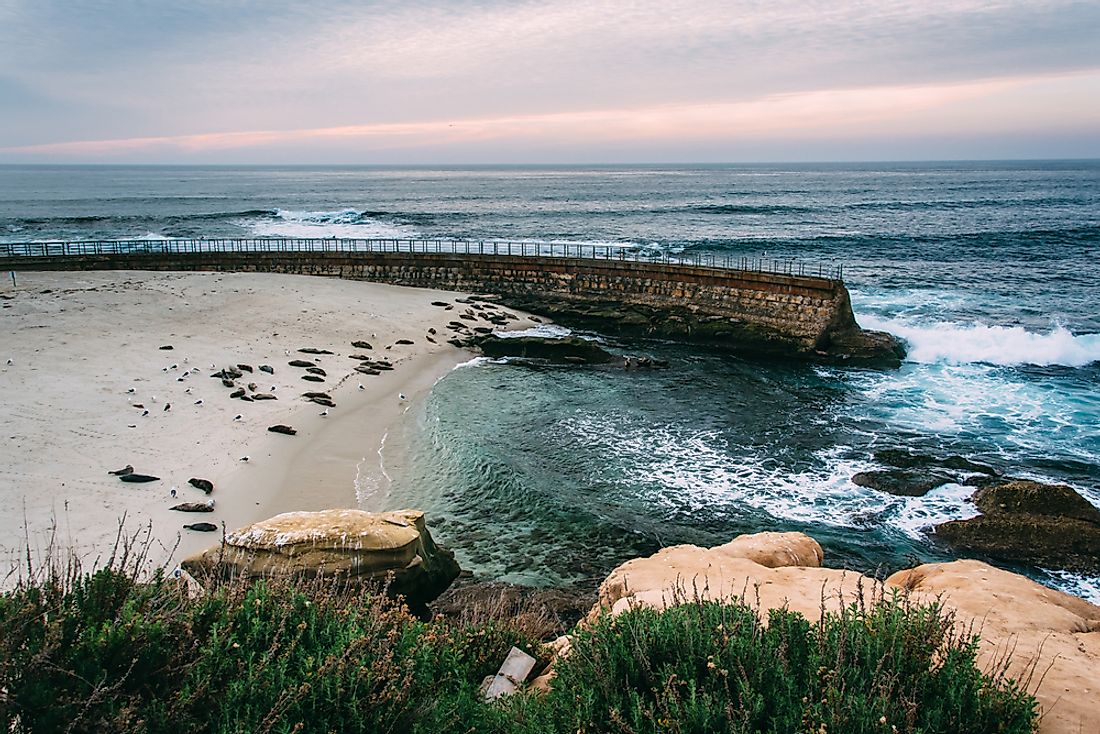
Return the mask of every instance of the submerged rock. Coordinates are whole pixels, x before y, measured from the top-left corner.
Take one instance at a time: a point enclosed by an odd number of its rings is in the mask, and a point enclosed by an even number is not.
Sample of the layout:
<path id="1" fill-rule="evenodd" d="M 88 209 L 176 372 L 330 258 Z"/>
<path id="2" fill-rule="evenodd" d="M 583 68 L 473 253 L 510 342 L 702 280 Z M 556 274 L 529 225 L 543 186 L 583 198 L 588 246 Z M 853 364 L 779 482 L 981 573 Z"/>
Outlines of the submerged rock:
<path id="1" fill-rule="evenodd" d="M 953 477 L 940 474 L 915 472 L 897 469 L 861 472 L 851 476 L 851 481 L 856 485 L 899 496 L 917 497 L 922 496 L 935 488 L 954 481 Z"/>
<path id="2" fill-rule="evenodd" d="M 289 512 L 227 534 L 224 544 L 187 559 L 181 565 L 190 572 L 212 572 L 223 576 L 263 577 L 320 578 L 353 584 L 386 582 L 392 574 L 388 592 L 406 597 L 412 608 L 423 605 L 439 596 L 461 572 L 452 552 L 435 544 L 425 525 L 423 513 L 415 510 L 375 513 L 352 510 L 328 510 L 319 512 Z"/>
<path id="3" fill-rule="evenodd" d="M 617 361 L 617 357 L 601 347 L 596 342 L 578 337 L 568 337 L 559 339 L 533 336 L 513 337 L 501 337 L 490 333 L 472 340 L 473 344 L 479 347 L 486 356 L 495 358 L 504 357 L 520 357 L 542 359 L 559 362 L 581 360 L 587 364 L 603 364 Z"/>

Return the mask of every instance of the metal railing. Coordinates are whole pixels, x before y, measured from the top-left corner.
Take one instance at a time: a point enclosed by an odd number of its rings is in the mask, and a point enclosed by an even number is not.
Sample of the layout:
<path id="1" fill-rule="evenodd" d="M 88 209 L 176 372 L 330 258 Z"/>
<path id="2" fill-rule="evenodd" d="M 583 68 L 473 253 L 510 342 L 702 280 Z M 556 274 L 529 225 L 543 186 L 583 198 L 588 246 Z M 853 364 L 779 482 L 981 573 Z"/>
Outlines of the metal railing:
<path id="1" fill-rule="evenodd" d="M 249 253 L 292 252 L 402 253 L 476 255 L 498 255 L 606 260 L 628 262 L 653 263 L 842 280 L 844 271 L 841 265 L 812 264 L 797 259 L 726 255 L 711 253 L 670 253 L 664 250 L 627 244 L 595 244 L 490 240 L 421 239 L 251 238 L 231 239 L 199 239 L 132 240 L 99 240 L 22 243 L 0 243 L 0 257 L 18 258 L 144 254 Z"/>

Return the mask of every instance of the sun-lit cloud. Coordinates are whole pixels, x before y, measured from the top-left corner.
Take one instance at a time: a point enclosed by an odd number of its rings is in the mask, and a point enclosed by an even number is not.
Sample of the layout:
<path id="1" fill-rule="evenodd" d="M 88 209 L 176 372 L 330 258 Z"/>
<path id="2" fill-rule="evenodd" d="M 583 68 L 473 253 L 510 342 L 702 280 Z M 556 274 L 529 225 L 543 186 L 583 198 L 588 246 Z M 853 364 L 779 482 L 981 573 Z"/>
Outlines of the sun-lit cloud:
<path id="1" fill-rule="evenodd" d="M 992 128 L 1005 123 L 992 112 L 994 105 L 1019 110 L 1035 136 L 1070 125 L 1083 130 L 1092 119 L 1087 101 L 1060 93 L 1052 79 L 1076 78 L 1078 91 L 1100 97 L 1095 74 L 1100 67 L 1100 5 L 1069 0 L 932 0 L 917 4 L 895 0 L 604 0 L 430 0 L 390 5 L 337 0 L 306 4 L 284 0 L 130 0 L 107 7 L 93 2 L 0 0 L 0 150 L 8 158 L 118 156 L 162 160 L 214 151 L 266 150 L 307 162 L 311 146 L 354 141 L 353 153 L 403 149 L 411 160 L 428 160 L 446 150 L 492 154 L 491 140 L 513 146 L 593 146 L 602 141 L 645 141 L 658 157 L 685 140 L 714 141 L 787 135 L 792 142 L 862 137 L 871 120 L 904 137 L 923 133 L 906 124 L 905 112 L 938 109 L 943 117 L 923 121 L 941 135 L 969 129 L 985 116 Z M 1061 119 L 1028 111 L 1029 93 L 1044 94 L 1044 105 L 1066 104 Z"/>

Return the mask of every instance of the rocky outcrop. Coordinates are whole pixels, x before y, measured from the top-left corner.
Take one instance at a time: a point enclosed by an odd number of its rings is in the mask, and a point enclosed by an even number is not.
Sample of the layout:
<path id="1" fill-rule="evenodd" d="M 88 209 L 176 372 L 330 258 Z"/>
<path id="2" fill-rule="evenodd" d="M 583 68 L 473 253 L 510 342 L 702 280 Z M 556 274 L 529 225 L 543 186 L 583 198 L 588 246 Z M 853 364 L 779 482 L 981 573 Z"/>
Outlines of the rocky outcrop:
<path id="1" fill-rule="evenodd" d="M 423 513 L 415 510 L 375 513 L 352 510 L 329 510 L 318 512 L 297 512 L 285 513 L 227 534 L 224 543 L 183 561 L 183 568 L 193 573 L 204 572 L 225 576 L 313 578 L 317 577 L 355 584 L 390 582 L 389 593 L 406 597 L 411 607 L 418 608 L 441 594 L 460 573 L 459 567 L 450 551 L 434 543 L 426 527 Z"/>
<path id="2" fill-rule="evenodd" d="M 923 473 L 900 469 L 860 472 L 851 477 L 851 481 L 856 485 L 899 496 L 915 497 L 925 495 L 932 489 L 955 480 L 950 476 L 936 473 Z"/>
<path id="3" fill-rule="evenodd" d="M 1070 487 L 1063 485 L 1050 485 L 1032 481 L 1010 479 L 997 482 L 987 482 L 972 495 L 971 499 L 983 514 L 978 517 L 941 524 L 935 528 L 935 535 L 957 550 L 981 554 L 992 558 L 1028 563 L 1039 566 L 1100 575 L 1100 511 Z"/>
<path id="4" fill-rule="evenodd" d="M 470 344 L 479 348 L 485 356 L 494 358 L 509 357 L 540 359 L 556 362 L 565 362 L 591 364 L 605 364 L 618 360 L 616 356 L 604 349 L 595 341 L 578 337 L 550 338 L 534 336 L 503 337 L 492 334 L 487 334 L 470 340 Z"/>
<path id="5" fill-rule="evenodd" d="M 1041 733 L 1067 734 L 1093 730 L 1100 713 L 1100 697 L 1096 696 L 1095 670 L 1100 666 L 1100 608 L 1079 598 L 1050 589 L 1021 576 L 972 560 L 919 566 L 890 576 L 884 584 L 850 571 L 822 568 L 823 555 L 817 542 L 802 533 L 765 533 L 741 536 L 724 545 L 706 549 L 688 545 L 666 548 L 651 557 L 632 560 L 615 569 L 599 588 L 599 603 L 590 614 L 619 613 L 637 604 L 663 608 L 694 599 L 725 599 L 739 596 L 756 606 L 765 621 L 769 609 L 785 607 L 817 621 L 823 608 L 832 612 L 864 595 L 897 588 L 918 603 L 939 603 L 954 611 L 961 631 L 972 630 L 980 635 L 979 665 L 988 670 L 1010 653 L 1009 676 L 1028 682 L 1042 709 Z"/>

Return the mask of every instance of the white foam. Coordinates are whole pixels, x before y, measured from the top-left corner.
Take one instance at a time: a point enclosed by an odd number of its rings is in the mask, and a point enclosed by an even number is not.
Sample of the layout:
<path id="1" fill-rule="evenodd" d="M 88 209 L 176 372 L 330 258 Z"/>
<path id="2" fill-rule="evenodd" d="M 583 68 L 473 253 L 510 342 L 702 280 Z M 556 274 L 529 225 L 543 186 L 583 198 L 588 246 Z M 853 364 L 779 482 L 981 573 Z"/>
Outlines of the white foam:
<path id="1" fill-rule="evenodd" d="M 1100 577 L 1077 574 L 1062 570 L 1054 570 L 1042 569 L 1051 579 L 1054 583 L 1048 584 L 1068 593 L 1075 595 L 1092 603 L 1100 605 Z"/>
<path id="2" fill-rule="evenodd" d="M 420 233 L 413 227 L 373 217 L 369 217 L 354 209 L 346 209 L 335 211 L 301 211 L 277 209 L 273 220 L 268 218 L 242 221 L 241 225 L 249 227 L 255 236 L 270 237 L 309 238 L 390 239 L 411 239 L 419 237 Z"/>
<path id="3" fill-rule="evenodd" d="M 552 339 L 559 339 L 568 337 L 573 334 L 572 330 L 565 327 L 554 324 L 542 324 L 537 326 L 523 330 L 507 331 L 495 331 L 493 335 L 503 338 L 532 337 L 536 337 Z"/>
<path id="4" fill-rule="evenodd" d="M 920 363 L 984 363 L 998 365 L 1014 365 L 1029 364 L 1043 366 L 1057 365 L 1081 367 L 1100 360 L 1100 334 L 1075 335 L 1060 325 L 1045 333 L 1037 333 L 1018 326 L 1001 326 L 978 323 L 964 324 L 945 322 L 921 324 L 902 318 L 883 318 L 865 313 L 858 318 L 863 327 L 892 333 L 905 339 L 909 347 L 908 361 Z"/>

